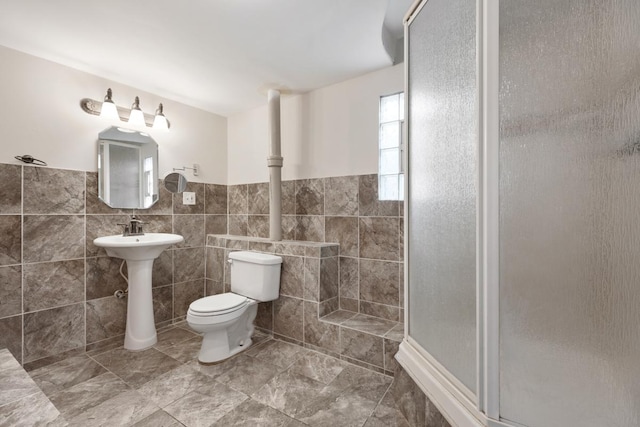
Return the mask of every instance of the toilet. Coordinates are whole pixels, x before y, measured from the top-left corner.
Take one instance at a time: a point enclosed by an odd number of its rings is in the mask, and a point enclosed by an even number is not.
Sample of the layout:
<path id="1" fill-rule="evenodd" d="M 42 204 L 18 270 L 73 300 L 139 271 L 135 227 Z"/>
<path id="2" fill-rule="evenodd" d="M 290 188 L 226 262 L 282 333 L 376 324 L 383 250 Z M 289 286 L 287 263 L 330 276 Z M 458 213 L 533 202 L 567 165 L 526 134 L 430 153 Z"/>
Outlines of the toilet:
<path id="1" fill-rule="evenodd" d="M 252 343 L 251 337 L 253 333 L 258 302 L 272 301 L 278 299 L 279 293 L 282 258 L 274 255 L 244 251 L 229 252 L 231 292 L 201 298 L 191 303 L 187 315 L 187 323 L 194 330 L 203 334 L 203 340 L 198 359 L 201 364 L 213 364 L 218 363 L 250 347 Z"/>

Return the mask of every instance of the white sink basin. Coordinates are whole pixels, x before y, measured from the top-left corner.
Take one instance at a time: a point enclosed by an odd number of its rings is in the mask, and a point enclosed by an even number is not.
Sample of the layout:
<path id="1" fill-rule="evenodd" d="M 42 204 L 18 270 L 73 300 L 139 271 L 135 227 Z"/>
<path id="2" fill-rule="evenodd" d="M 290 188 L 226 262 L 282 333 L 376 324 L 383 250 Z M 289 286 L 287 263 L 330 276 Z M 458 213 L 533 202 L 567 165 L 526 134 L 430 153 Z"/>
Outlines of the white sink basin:
<path id="1" fill-rule="evenodd" d="M 134 236 L 129 236 L 115 235 L 96 238 L 93 243 L 97 246 L 105 248 L 108 255 L 112 257 L 116 257 L 128 260 L 149 260 L 157 258 L 163 251 L 172 245 L 184 241 L 183 237 L 177 234 L 161 233 L 145 233 L 144 235 Z"/>
<path id="2" fill-rule="evenodd" d="M 160 256 L 163 251 L 173 245 L 184 241 L 183 237 L 175 234 L 161 233 L 147 233 L 143 235 L 133 236 L 114 235 L 96 238 L 93 243 L 97 246 L 105 248 L 108 256 L 126 259 L 128 270 L 127 316 L 124 349 L 136 351 L 143 350 L 152 346 L 157 342 L 157 336 L 154 319 L 152 292 L 152 272 L 154 259 Z"/>

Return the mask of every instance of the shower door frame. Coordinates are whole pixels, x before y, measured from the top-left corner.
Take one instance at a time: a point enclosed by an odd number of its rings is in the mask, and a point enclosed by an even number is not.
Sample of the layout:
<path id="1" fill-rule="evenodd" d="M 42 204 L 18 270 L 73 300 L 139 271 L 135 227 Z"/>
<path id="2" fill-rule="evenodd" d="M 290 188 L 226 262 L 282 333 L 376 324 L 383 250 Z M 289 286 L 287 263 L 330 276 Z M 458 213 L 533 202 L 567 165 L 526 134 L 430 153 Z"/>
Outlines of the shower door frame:
<path id="1" fill-rule="evenodd" d="M 476 426 L 507 427 L 514 426 L 500 421 L 499 298 L 499 0 L 476 0 L 477 146 L 477 160 L 476 265 L 476 349 L 477 379 L 475 396 L 440 364 L 418 343 L 410 336 L 409 311 L 410 290 L 409 285 L 410 242 L 406 240 L 404 248 L 405 270 L 405 337 L 395 358 L 449 421 L 459 426 Z M 429 0 L 416 0 L 407 13 L 404 20 L 405 42 L 405 93 L 409 94 L 409 25 Z M 409 236 L 409 217 L 412 212 L 408 209 L 410 180 L 408 175 L 405 181 L 405 208 L 404 235 Z M 409 154 L 411 141 L 408 139 L 405 154 L 405 164 L 410 165 Z M 409 96 L 405 96 L 405 111 L 408 118 L 410 109 Z M 405 172 L 411 175 L 411 167 Z M 407 119 L 407 129 L 411 126 Z"/>

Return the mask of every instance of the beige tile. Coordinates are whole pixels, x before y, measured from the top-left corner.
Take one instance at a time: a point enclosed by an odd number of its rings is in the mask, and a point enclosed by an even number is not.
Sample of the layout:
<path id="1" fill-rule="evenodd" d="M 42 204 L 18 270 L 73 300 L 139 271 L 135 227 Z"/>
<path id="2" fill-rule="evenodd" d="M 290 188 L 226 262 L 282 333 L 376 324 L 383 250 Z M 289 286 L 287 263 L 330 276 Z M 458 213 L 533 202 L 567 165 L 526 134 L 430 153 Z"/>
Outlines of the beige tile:
<path id="1" fill-rule="evenodd" d="M 167 329 L 162 331 L 158 331 L 157 337 L 159 341 L 153 347 L 161 351 L 162 351 L 170 347 L 178 345 L 185 342 L 200 337 L 197 333 L 186 328 L 176 327 L 171 327 Z"/>
<path id="2" fill-rule="evenodd" d="M 39 392 L 39 388 L 26 372 L 18 365 L 13 365 L 6 369 L 0 370 L 0 407 L 33 394 Z"/>
<path id="3" fill-rule="evenodd" d="M 338 257 L 331 257 L 329 258 L 322 258 L 320 261 L 320 272 L 319 295 L 321 302 L 332 298 L 337 298 L 339 294 L 339 268 Z"/>
<path id="4" fill-rule="evenodd" d="M 303 300 L 284 296 L 282 296 L 273 302 L 274 310 L 274 332 L 302 342 L 303 336 L 302 320 L 303 316 Z"/>
<path id="5" fill-rule="evenodd" d="M 188 364 L 180 366 L 157 377 L 148 382 L 138 389 L 139 392 L 158 406 L 164 408 L 179 399 L 191 392 L 197 390 L 210 384 L 211 379 L 196 370 Z"/>
<path id="6" fill-rule="evenodd" d="M 233 389 L 249 395 L 257 391 L 272 378 L 280 372 L 282 368 L 260 359 L 241 354 L 234 358 L 234 363 L 220 375 L 215 378 L 215 380 L 222 383 Z"/>
<path id="7" fill-rule="evenodd" d="M 304 342 L 336 353 L 340 353 L 339 330 L 339 326 L 337 325 L 322 321 L 318 319 L 318 304 L 305 301 L 304 314 L 305 314 L 304 329 Z"/>
<path id="8" fill-rule="evenodd" d="M 340 246 L 340 255 L 345 256 L 357 257 L 359 252 L 358 217 L 347 217 L 327 216 L 325 219 L 325 241 L 338 243 Z"/>
<path id="9" fill-rule="evenodd" d="M 204 239 L 205 235 L 204 233 L 205 229 L 204 215 L 173 215 L 173 233 L 181 235 L 184 237 L 184 241 L 174 246 L 179 248 L 184 247 L 184 248 L 191 247 L 202 247 L 205 243 Z"/>
<path id="10" fill-rule="evenodd" d="M 167 285 L 169 286 L 156 287 L 152 289 L 152 295 L 154 316 L 154 320 L 156 324 L 163 322 L 170 321 L 173 317 L 173 285 Z"/>
<path id="11" fill-rule="evenodd" d="M 164 286 L 173 284 L 173 250 L 164 250 L 159 257 L 154 260 L 152 274 L 152 287 Z"/>
<path id="12" fill-rule="evenodd" d="M 232 185 L 228 186 L 227 195 L 228 193 L 228 213 L 231 215 L 248 215 L 248 188 L 246 184 L 241 185 Z"/>
<path id="13" fill-rule="evenodd" d="M 373 174 L 369 175 L 363 175 L 359 176 L 359 216 L 391 216 L 395 217 L 399 215 L 399 202 L 395 201 L 380 201 L 378 197 L 378 178 L 377 174 Z"/>
<path id="14" fill-rule="evenodd" d="M 286 368 L 293 364 L 297 360 L 309 351 L 297 345 L 275 340 L 271 340 L 254 348 L 250 348 L 245 354 L 249 356 L 254 357 L 264 362 L 272 364 L 282 368 Z"/>
<path id="15" fill-rule="evenodd" d="M 25 167 L 23 182 L 24 195 L 23 200 L 23 213 L 28 214 L 83 214 L 85 210 L 85 172 L 50 168 Z"/>
<path id="16" fill-rule="evenodd" d="M 269 215 L 269 183 L 259 183 L 257 184 L 250 184 L 247 186 L 248 196 L 248 214 L 253 215 Z"/>
<path id="17" fill-rule="evenodd" d="M 0 265 L 7 265 L 18 264 L 22 262 L 22 222 L 20 215 L 0 215 L 0 235 L 3 237 L 0 240 Z"/>
<path id="18" fill-rule="evenodd" d="M 323 383 L 311 379 L 305 376 L 297 374 L 287 370 L 273 378 L 252 396 L 254 400 L 278 410 L 294 418 L 304 411 L 305 407 L 312 401 L 318 398 L 325 386 Z"/>
<path id="19" fill-rule="evenodd" d="M 343 177 L 333 177 L 325 179 L 325 215 L 349 216 L 358 215 L 358 200 L 359 180 L 358 176 L 345 176 Z"/>
<path id="20" fill-rule="evenodd" d="M 290 427 L 295 420 L 274 409 L 255 401 L 251 399 L 247 399 L 228 413 L 216 423 L 217 426 L 252 427 L 258 426 L 265 427 Z"/>
<path id="21" fill-rule="evenodd" d="M 93 258 L 86 258 L 86 299 L 90 300 L 109 296 L 113 296 L 116 290 L 123 290 L 127 289 L 127 283 L 125 279 L 120 273 L 121 265 L 126 278 L 127 273 L 126 264 L 123 259 L 117 258 L 101 257 Z"/>
<path id="22" fill-rule="evenodd" d="M 22 210 L 22 166 L 18 165 L 0 164 L 0 214 L 21 214 Z"/>
<path id="23" fill-rule="evenodd" d="M 398 263 L 383 261 L 360 259 L 359 280 L 360 299 L 366 301 L 395 306 L 399 306 L 399 281 L 400 283 Z"/>
<path id="24" fill-rule="evenodd" d="M 382 368 L 384 360 L 383 349 L 383 338 L 381 337 L 351 329 L 341 326 L 340 341 L 340 353 L 348 357 Z"/>
<path id="25" fill-rule="evenodd" d="M 123 226 L 117 224 L 123 224 L 128 222 L 130 218 L 128 215 L 86 215 L 86 256 L 107 256 L 105 248 L 96 247 L 93 243 L 94 239 L 98 237 L 105 236 L 123 234 Z"/>
<path id="26" fill-rule="evenodd" d="M 136 391 L 130 390 L 122 393 L 91 408 L 72 419 L 68 420 L 71 427 L 77 426 L 82 427 L 90 425 L 103 427 L 131 425 L 145 418 L 160 409 L 144 396 Z"/>
<path id="27" fill-rule="evenodd" d="M 130 389 L 122 380 L 112 373 L 106 372 L 87 380 L 79 383 L 62 391 L 57 392 L 50 396 L 51 401 L 66 419 L 71 419 L 108 400 Z"/>
<path id="28" fill-rule="evenodd" d="M 180 427 L 184 425 L 164 411 L 160 410 L 134 424 L 134 427 Z"/>
<path id="29" fill-rule="evenodd" d="M 270 230 L 269 215 L 248 215 L 247 226 L 247 235 L 252 237 L 265 238 L 269 237 Z"/>
<path id="30" fill-rule="evenodd" d="M 39 392 L 12 402 L 0 407 L 1 421 L 2 425 L 11 426 L 28 426 L 35 425 L 60 426 L 65 425 L 60 413 L 46 397 L 43 393 Z"/>
<path id="31" fill-rule="evenodd" d="M 295 240 L 301 241 L 324 242 L 324 216 L 314 215 L 316 216 L 296 216 Z"/>
<path id="32" fill-rule="evenodd" d="M 205 215 L 205 234 L 226 234 L 228 228 L 227 215 Z"/>
<path id="33" fill-rule="evenodd" d="M 87 301 L 86 306 L 86 336 L 87 344 L 95 343 L 109 338 L 121 336 L 125 333 L 127 306 L 127 298 L 119 299 L 112 296 Z"/>
<path id="34" fill-rule="evenodd" d="M 191 281 L 174 284 L 173 303 L 173 310 L 174 308 L 173 318 L 186 315 L 190 304 L 200 298 L 204 297 L 204 279 L 199 279 Z"/>
<path id="35" fill-rule="evenodd" d="M 196 192 L 196 205 L 183 205 L 183 193 L 177 193 L 173 194 L 173 214 L 204 214 L 205 194 L 204 184 L 202 183 L 188 182 L 185 192 Z"/>
<path id="36" fill-rule="evenodd" d="M 205 214 L 226 215 L 227 213 L 227 185 L 209 184 L 205 184 Z"/>
<path id="37" fill-rule="evenodd" d="M 92 357 L 103 366 L 121 378 L 129 385 L 133 387 L 138 387 L 179 366 L 180 362 L 153 348 L 141 351 L 133 352 L 121 348 L 112 350 L 106 352 Z"/>
<path id="38" fill-rule="evenodd" d="M 248 215 L 229 215 L 228 220 L 228 231 L 230 235 L 237 236 L 247 236 L 248 230 Z"/>
<path id="39" fill-rule="evenodd" d="M 316 258 L 306 257 L 304 259 L 304 280 L 303 299 L 311 301 L 319 302 L 320 290 L 320 259 Z"/>
<path id="40" fill-rule="evenodd" d="M 22 283 L 22 270 L 21 266 L 17 265 L 16 266 L 0 267 L 0 318 L 7 317 L 22 313 L 23 290 Z"/>
<path id="41" fill-rule="evenodd" d="M 295 256 L 281 256 L 283 261 L 282 264 L 280 284 L 280 294 L 299 298 L 303 298 L 304 272 L 305 274 L 304 265 L 304 258 Z"/>
<path id="42" fill-rule="evenodd" d="M 394 306 L 375 303 L 370 302 L 361 300 L 360 303 L 360 312 L 363 314 L 372 316 L 396 322 L 400 321 L 399 320 L 399 314 L 400 310 L 398 306 Z"/>
<path id="43" fill-rule="evenodd" d="M 203 279 L 205 276 L 205 254 L 204 247 L 197 248 L 192 248 L 176 249 L 173 251 L 174 263 L 174 282 L 179 283 L 199 279 Z"/>
<path id="44" fill-rule="evenodd" d="M 295 181 L 296 189 L 296 215 L 324 215 L 324 179 L 304 179 Z"/>
<path id="45" fill-rule="evenodd" d="M 360 257 L 364 258 L 399 261 L 399 233 L 398 218 L 385 218 L 361 217 L 359 220 L 359 245 Z"/>
<path id="46" fill-rule="evenodd" d="M 25 262 L 32 262 L 51 261 L 82 258 L 85 253 L 84 249 L 85 245 L 84 216 L 76 215 L 29 215 L 24 217 L 23 224 L 23 253 Z"/>
<path id="47" fill-rule="evenodd" d="M 49 397 L 58 392 L 69 388 L 102 374 L 107 373 L 106 369 L 101 366 L 88 356 L 84 355 L 77 356 L 68 358 L 60 362 L 34 370 L 29 373 L 40 389 Z"/>
<path id="48" fill-rule="evenodd" d="M 289 369 L 292 372 L 299 375 L 302 375 L 324 384 L 328 384 L 334 380 L 343 370 L 348 364 L 333 357 L 315 352 L 309 352 L 297 360 Z"/>
<path id="49" fill-rule="evenodd" d="M 85 347 L 85 333 L 84 304 L 80 303 L 62 307 L 24 314 L 24 361 L 28 362 L 80 347 Z"/>
<path id="50" fill-rule="evenodd" d="M 370 334 L 379 336 L 383 336 L 393 328 L 397 326 L 397 322 L 391 321 L 384 319 L 363 314 L 358 314 L 350 319 L 342 323 L 342 326 Z"/>
<path id="51" fill-rule="evenodd" d="M 224 385 L 213 381 L 210 386 L 201 388 L 197 391 L 193 391 L 177 401 L 166 407 L 165 411 L 182 423 L 188 426 L 211 426 L 247 399 L 247 396 Z"/>

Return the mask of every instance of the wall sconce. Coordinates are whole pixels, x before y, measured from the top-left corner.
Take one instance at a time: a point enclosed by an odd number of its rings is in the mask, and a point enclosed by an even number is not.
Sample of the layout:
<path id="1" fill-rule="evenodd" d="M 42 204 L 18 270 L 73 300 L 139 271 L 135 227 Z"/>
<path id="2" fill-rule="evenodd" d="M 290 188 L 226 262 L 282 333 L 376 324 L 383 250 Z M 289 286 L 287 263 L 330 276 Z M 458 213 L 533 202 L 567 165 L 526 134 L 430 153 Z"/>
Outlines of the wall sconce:
<path id="1" fill-rule="evenodd" d="M 136 96 L 131 108 L 120 107 L 115 104 L 112 99 L 112 91 L 109 87 L 103 102 L 98 101 L 88 98 L 83 98 L 80 102 L 81 109 L 89 114 L 105 117 L 112 120 L 119 119 L 120 121 L 127 122 L 133 125 L 151 127 L 154 129 L 167 130 L 170 128 L 170 123 L 163 112 L 163 105 L 160 103 L 155 115 L 145 113 L 140 109 L 140 105 L 139 97 Z"/>

